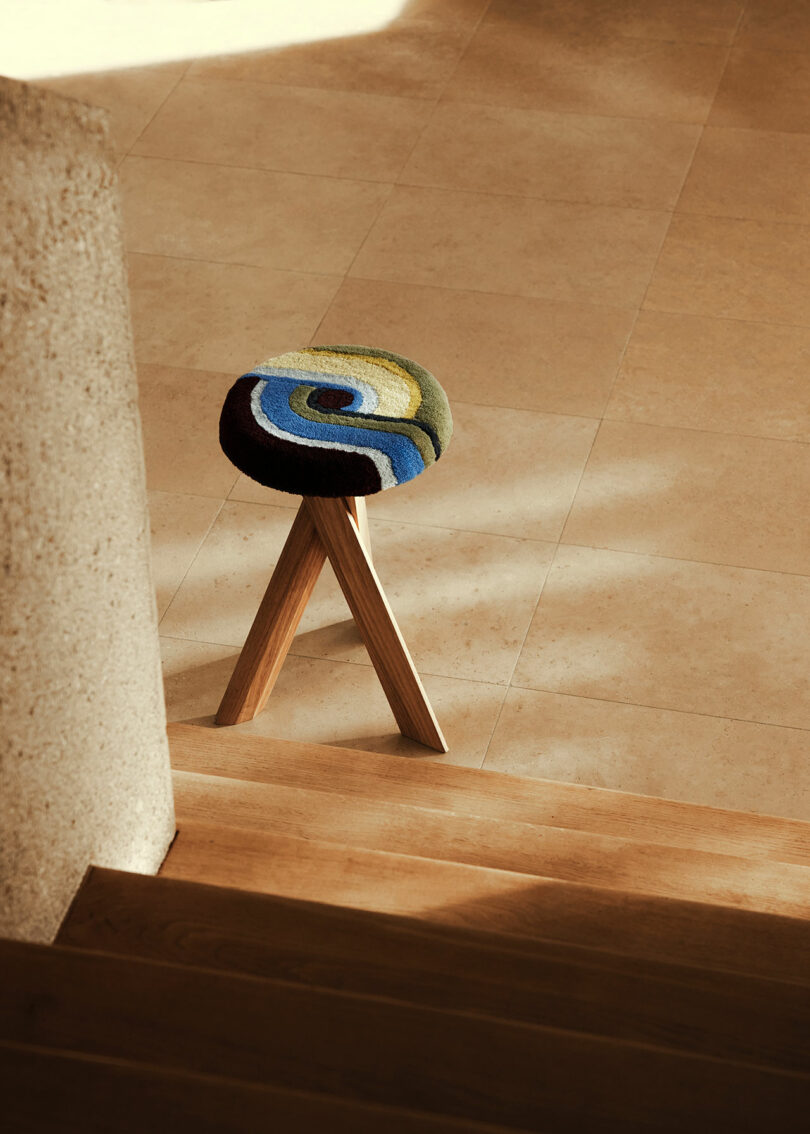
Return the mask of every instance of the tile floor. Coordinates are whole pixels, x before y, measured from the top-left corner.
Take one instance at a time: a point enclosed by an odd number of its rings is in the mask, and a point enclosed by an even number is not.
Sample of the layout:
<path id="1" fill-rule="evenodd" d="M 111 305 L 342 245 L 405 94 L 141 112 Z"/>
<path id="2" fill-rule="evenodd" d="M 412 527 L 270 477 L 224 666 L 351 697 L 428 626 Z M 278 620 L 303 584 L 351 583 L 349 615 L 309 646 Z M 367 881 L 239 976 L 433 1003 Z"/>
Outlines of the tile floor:
<path id="1" fill-rule="evenodd" d="M 355 342 L 383 345 L 419 359 L 443 381 L 453 402 L 457 433 L 445 460 L 415 483 L 370 500 L 375 559 L 451 746 L 450 762 L 810 819 L 810 402 L 810 8 L 778 0 L 413 0 L 394 25 L 373 36 L 51 84 L 109 108 L 123 191 L 155 544 L 155 567 L 170 717 L 210 723 L 297 503 L 239 477 L 216 447 L 217 410 L 231 381 L 258 359 L 308 343 Z M 267 710 L 245 731 L 432 758 L 399 736 L 334 580 L 326 571 Z"/>

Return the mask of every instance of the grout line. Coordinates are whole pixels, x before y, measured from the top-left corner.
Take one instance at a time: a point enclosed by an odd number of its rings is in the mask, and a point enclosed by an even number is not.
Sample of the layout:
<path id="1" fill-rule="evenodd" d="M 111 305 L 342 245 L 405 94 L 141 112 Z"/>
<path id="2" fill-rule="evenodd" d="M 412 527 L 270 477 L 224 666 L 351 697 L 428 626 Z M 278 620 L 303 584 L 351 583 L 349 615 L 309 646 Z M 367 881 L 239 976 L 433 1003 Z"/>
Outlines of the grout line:
<path id="1" fill-rule="evenodd" d="M 244 164 L 185 157 L 171 156 L 161 154 L 129 153 L 127 157 L 136 160 L 200 166 L 211 168 L 295 178 L 307 178 L 367 185 L 388 186 L 394 183 L 391 178 L 374 178 L 349 176 L 305 169 L 278 168 L 270 166 Z"/>
<path id="2" fill-rule="evenodd" d="M 695 148 L 681 184 L 681 188 L 674 206 L 673 214 L 678 213 L 686 216 L 703 215 L 710 216 L 710 214 L 697 214 L 679 211 L 678 207 L 682 199 L 685 186 L 693 167 L 696 154 L 702 142 L 713 109 L 730 61 L 733 41 L 744 9 L 741 8 L 731 45 L 727 48 L 725 61 L 716 85 L 704 120 L 702 124 Z M 714 217 L 710 219 L 738 219 L 736 218 L 721 218 Z"/>
<path id="3" fill-rule="evenodd" d="M 801 579 L 810 579 L 810 572 L 805 573 L 774 568 L 757 567 L 738 563 L 733 563 L 664 554 L 654 552 L 630 550 L 603 545 L 583 544 L 562 539 L 559 546 L 573 548 L 596 551 L 605 551 L 615 554 L 682 563 L 699 566 L 708 566 L 753 572 L 774 576 L 784 576 Z"/>
<path id="4" fill-rule="evenodd" d="M 327 97 L 331 95 L 347 96 L 358 100 L 369 99 L 385 99 L 394 102 L 411 102 L 416 104 L 430 102 L 433 96 L 412 94 L 395 94 L 383 91 L 360 90 L 355 88 L 327 86 L 314 86 L 306 83 L 257 78 L 253 76 L 190 74 L 186 73 L 182 76 L 190 82 L 203 83 L 237 83 L 271 89 L 275 88 L 307 91 Z M 280 48 L 282 52 L 290 47 L 305 46 L 298 44 Z M 367 33 L 363 38 L 372 38 L 377 32 Z M 335 42 L 328 40 L 314 41 L 324 43 Z M 214 56 L 209 58 L 218 59 L 222 56 Z M 207 60 L 194 60 L 194 62 Z"/>
<path id="5" fill-rule="evenodd" d="M 743 718 L 705 712 L 693 709 L 683 709 L 665 705 L 656 705 L 633 701 L 624 701 L 613 698 L 589 694 L 582 694 L 556 689 L 549 689 L 525 685 L 510 685 L 510 689 L 526 692 L 534 692 L 584 701 L 596 701 L 601 703 L 651 711 L 675 713 L 686 716 L 695 716 L 720 721 L 771 728 L 786 729 L 796 732 L 810 732 L 810 727 L 786 724 L 772 721 L 763 721 L 752 718 Z"/>
<path id="6" fill-rule="evenodd" d="M 279 267 L 263 264 L 250 264 L 226 260 L 214 260 L 207 258 L 185 255 L 181 256 L 162 252 L 142 251 L 138 249 L 128 248 L 126 254 L 180 262 L 201 263 L 225 267 L 235 267 L 264 272 L 279 272 L 301 276 L 309 276 L 314 278 L 335 280 L 344 278 L 340 272 L 318 272 L 302 269 Z"/>
<path id="7" fill-rule="evenodd" d="M 170 488 L 160 488 L 153 485 L 147 484 L 147 492 L 162 495 L 173 496 L 190 497 L 196 499 L 214 501 L 227 501 L 230 493 L 233 489 L 238 479 L 238 473 L 233 484 L 224 497 L 219 494 L 208 494 L 188 491 L 184 489 Z"/>
<path id="8" fill-rule="evenodd" d="M 781 437 L 765 434 L 743 432 L 736 430 L 732 431 L 683 425 L 672 425 L 650 421 L 644 421 L 634 418 L 615 418 L 605 414 L 603 420 L 613 424 L 641 426 L 647 428 L 695 433 L 718 437 L 726 437 L 764 441 L 788 445 L 809 445 L 810 441 L 792 437 Z M 574 417 L 585 415 L 560 415 Z M 526 411 L 530 412 L 545 412 L 543 411 Z"/>
<path id="9" fill-rule="evenodd" d="M 484 758 L 480 766 L 481 768 L 485 767 L 492 741 L 499 725 L 505 707 L 509 689 L 513 687 L 512 682 L 541 600 L 549 578 L 556 562 L 559 544 L 557 544 L 542 583 L 538 596 L 526 625 L 526 629 L 519 646 L 515 653 L 515 660 L 511 668 L 507 684 L 507 691 L 503 699 L 485 750 Z"/>
<path id="10" fill-rule="evenodd" d="M 613 42 L 628 42 L 653 45 L 662 43 L 686 47 L 702 46 L 722 48 L 732 46 L 738 32 L 743 13 L 742 9 L 733 28 L 731 38 L 727 44 L 713 40 L 691 39 L 687 40 L 675 37 L 629 35 L 619 31 L 601 33 L 601 40 Z M 536 24 L 515 17 L 491 20 L 488 25 L 491 29 L 508 30 L 519 28 L 539 33 L 546 30 Z M 580 24 L 587 29 L 588 25 L 586 18 L 582 18 Z M 568 37 L 572 42 L 576 42 L 577 33 Z"/>
<path id="11" fill-rule="evenodd" d="M 181 84 L 190 65 L 190 62 L 187 67 L 179 73 L 177 80 L 167 93 L 165 97 L 145 124 L 136 137 L 129 148 L 123 156 L 121 164 L 130 155 L 140 139 L 165 105 L 168 100 Z"/>

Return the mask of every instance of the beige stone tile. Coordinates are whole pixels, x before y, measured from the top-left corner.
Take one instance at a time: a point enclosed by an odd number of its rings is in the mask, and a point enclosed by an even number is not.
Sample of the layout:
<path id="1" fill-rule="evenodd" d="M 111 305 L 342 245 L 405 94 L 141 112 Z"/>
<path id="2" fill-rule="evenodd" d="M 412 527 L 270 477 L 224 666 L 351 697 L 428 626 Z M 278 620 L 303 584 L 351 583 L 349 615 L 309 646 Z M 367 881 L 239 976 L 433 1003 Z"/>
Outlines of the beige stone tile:
<path id="1" fill-rule="evenodd" d="M 369 517 L 540 540 L 558 541 L 599 423 L 595 420 L 457 403 L 453 407 L 454 433 L 451 445 L 438 463 L 406 485 L 368 497 Z"/>
<path id="2" fill-rule="evenodd" d="M 278 507 L 297 509 L 302 501 L 300 496 L 269 488 L 240 473 L 228 496 L 232 500 L 270 505 Z"/>
<path id="3" fill-rule="evenodd" d="M 487 194 L 404 187 L 395 188 L 350 271 L 350 276 L 372 279 L 634 308 L 643 296 L 669 220 L 669 213 L 551 202 Z"/>
<path id="4" fill-rule="evenodd" d="M 735 41 L 735 46 L 783 51 L 810 51 L 810 8 L 805 2 L 794 0 L 747 0 L 743 17 Z"/>
<path id="5" fill-rule="evenodd" d="M 567 543 L 777 571 L 810 575 L 810 529 L 796 519 L 805 513 L 810 492 L 810 446 L 791 442 L 620 422 L 602 422 L 562 537 Z"/>
<path id="6" fill-rule="evenodd" d="M 437 97 L 453 71 L 468 39 L 467 22 L 430 19 L 399 19 L 373 34 L 296 45 L 273 51 L 196 61 L 189 70 L 189 75 L 243 79 L 305 87 L 334 89 L 428 99 Z"/>
<path id="7" fill-rule="evenodd" d="M 733 48 L 709 117 L 709 123 L 714 126 L 728 126 L 769 131 L 810 132 L 810 52 L 802 53 L 760 50 L 756 48 Z"/>
<path id="8" fill-rule="evenodd" d="M 36 84 L 87 103 L 104 108 L 110 113 L 110 127 L 112 144 L 118 152 L 127 153 L 181 77 L 189 64 L 181 62 L 102 73 L 67 76 L 46 80 L 38 80 Z"/>
<path id="9" fill-rule="evenodd" d="M 151 529 L 152 570 L 157 599 L 158 616 L 162 617 L 188 570 L 221 506 L 221 501 L 197 496 L 150 491 L 148 495 Z"/>
<path id="10" fill-rule="evenodd" d="M 517 657 L 553 555 L 553 544 L 461 531 L 375 521 L 370 523 L 374 563 L 419 672 L 493 683 L 507 683 Z M 362 658 L 361 648 L 337 621 L 346 606 L 331 577 L 311 610 L 311 621 L 293 645 L 297 654 L 343 660 Z"/>
<path id="11" fill-rule="evenodd" d="M 233 381 L 233 376 L 210 372 L 142 363 L 138 369 L 139 402 L 142 422 L 148 487 L 170 493 L 186 493 L 198 496 L 225 497 L 233 486 L 238 474 L 219 447 L 218 434 L 219 415 L 225 396 Z"/>
<path id="12" fill-rule="evenodd" d="M 363 749 L 429 761 L 480 767 L 507 687 L 427 675 L 423 681 L 451 750 L 442 756 L 400 735 L 374 670 L 369 666 L 289 656 L 264 711 L 252 721 L 233 727 L 235 733 Z M 238 655 L 232 647 L 165 638 L 161 639 L 168 718 L 213 726 L 213 719 Z"/>
<path id="13" fill-rule="evenodd" d="M 810 404 L 807 397 L 807 375 L 810 370 L 810 329 L 644 311 L 638 318 L 605 414 L 607 418 L 632 420 L 651 424 L 738 433 L 810 442 Z"/>
<path id="14" fill-rule="evenodd" d="M 400 179 L 404 184 L 505 193 L 555 200 L 638 208 L 674 208 L 701 129 L 688 124 L 562 114 L 450 101 L 440 104 L 411 156 Z"/>
<path id="15" fill-rule="evenodd" d="M 696 123 L 705 122 L 725 63 L 728 49 L 719 45 L 693 44 L 602 36 L 590 28 L 566 37 L 521 24 L 484 24 L 477 32 L 444 93 L 448 99 L 556 111 Z"/>
<path id="16" fill-rule="evenodd" d="M 741 218 L 807 223 L 810 219 L 810 138 L 804 135 L 723 128 L 705 128 L 677 208 L 681 212 Z"/>
<path id="17" fill-rule="evenodd" d="M 547 691 L 803 728 L 810 726 L 810 701 L 807 676 L 810 665 L 810 578 L 602 550 L 560 546 L 523 648 L 512 684 Z"/>
<path id="18" fill-rule="evenodd" d="M 484 763 L 487 769 L 700 804 L 810 820 L 810 764 L 806 761 L 810 736 L 806 731 L 529 690 L 510 689 Z"/>
<path id="19" fill-rule="evenodd" d="M 672 220 L 644 305 L 648 309 L 759 321 L 810 325 L 807 290 L 810 273 L 810 227 L 760 221 L 676 215 Z"/>
<path id="20" fill-rule="evenodd" d="M 467 26 L 475 26 L 487 10 L 490 0 L 404 0 L 400 14 L 401 19 L 433 21 L 442 24 L 461 24 Z"/>
<path id="21" fill-rule="evenodd" d="M 234 379 L 258 361 L 308 342 L 338 288 L 340 277 L 133 254 L 129 257 L 131 298 L 136 354 L 139 361 L 233 374 Z"/>
<path id="22" fill-rule="evenodd" d="M 634 315 L 629 311 L 522 297 L 354 279 L 345 280 L 318 331 L 317 341 L 323 344 L 353 342 L 381 345 L 421 362 L 440 379 L 450 399 L 557 413 L 597 416 L 602 412 Z"/>
<path id="23" fill-rule="evenodd" d="M 554 550 L 547 544 L 488 535 L 374 521 L 371 530 L 375 564 L 419 672 L 501 684 L 508 681 Z M 241 646 L 293 520 L 291 509 L 227 501 L 166 616 L 162 629 L 167 636 Z M 331 569 L 326 568 L 316 587 L 291 650 L 296 655 L 370 664 Z"/>
<path id="24" fill-rule="evenodd" d="M 385 185 L 341 179 L 255 170 L 236 170 L 221 166 L 129 156 L 121 168 L 123 204 L 127 245 L 129 251 L 274 268 L 327 273 L 344 273 L 374 221 L 390 189 Z"/>
<path id="25" fill-rule="evenodd" d="M 487 22 L 526 24 L 557 35 L 575 33 L 584 27 L 608 35 L 642 39 L 656 39 L 686 42 L 727 44 L 731 42 L 743 8 L 742 0 L 553 0 L 539 4 L 534 0 L 493 0 L 486 17 Z"/>
<path id="26" fill-rule="evenodd" d="M 162 632 L 169 636 L 241 647 L 282 548 L 292 522 L 292 514 L 289 510 L 226 501 L 197 558 L 194 571 L 186 577 L 185 584 L 176 597 L 162 627 Z"/>
<path id="27" fill-rule="evenodd" d="M 392 181 L 397 177 L 428 116 L 430 106 L 426 101 L 341 91 L 329 91 L 227 79 L 186 79 L 176 88 L 140 138 L 134 152 L 142 155 L 364 180 Z M 241 175 L 232 171 L 231 177 L 238 180 Z"/>

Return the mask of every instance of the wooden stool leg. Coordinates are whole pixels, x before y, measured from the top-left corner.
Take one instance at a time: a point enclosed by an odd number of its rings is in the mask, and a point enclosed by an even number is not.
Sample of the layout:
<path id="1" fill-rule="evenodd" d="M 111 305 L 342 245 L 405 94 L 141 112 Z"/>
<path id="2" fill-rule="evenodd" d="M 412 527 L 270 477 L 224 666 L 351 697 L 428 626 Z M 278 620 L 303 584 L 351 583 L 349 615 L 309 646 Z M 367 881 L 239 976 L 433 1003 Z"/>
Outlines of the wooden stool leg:
<path id="1" fill-rule="evenodd" d="M 370 558 L 372 553 L 366 501 L 364 497 L 345 497 L 350 512 L 354 519 L 362 542 Z"/>
<path id="2" fill-rule="evenodd" d="M 311 515 L 370 656 L 401 732 L 405 735 L 435 750 L 446 752 L 448 748 L 386 598 L 352 513 L 351 500 L 316 497 L 305 497 L 304 505 Z"/>
<path id="3" fill-rule="evenodd" d="M 216 724 L 229 725 L 252 719 L 262 710 L 271 692 L 288 651 L 306 605 L 325 561 L 326 551 L 306 507 L 301 505 L 251 628 L 216 716 Z"/>

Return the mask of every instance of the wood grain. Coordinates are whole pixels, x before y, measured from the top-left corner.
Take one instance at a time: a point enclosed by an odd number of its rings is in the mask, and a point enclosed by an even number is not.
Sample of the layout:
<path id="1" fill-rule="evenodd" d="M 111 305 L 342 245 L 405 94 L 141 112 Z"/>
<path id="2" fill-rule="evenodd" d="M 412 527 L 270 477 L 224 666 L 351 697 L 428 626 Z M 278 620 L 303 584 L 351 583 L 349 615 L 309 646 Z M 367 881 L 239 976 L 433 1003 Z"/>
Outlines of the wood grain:
<path id="1" fill-rule="evenodd" d="M 253 719 L 263 708 L 272 690 L 292 642 L 296 630 L 326 558 L 324 547 L 305 508 L 300 507 L 244 645 L 216 716 L 216 724 L 230 725 Z"/>
<path id="2" fill-rule="evenodd" d="M 147 1134 L 268 1134 L 314 1134 L 320 1130 L 335 1134 L 459 1134 L 494 1134 L 504 1128 L 360 1103 L 327 1095 L 291 1091 L 283 1088 L 157 1067 L 149 1064 L 65 1051 L 0 1043 L 0 1088 L 4 1130 L 11 1134 Z"/>
<path id="3" fill-rule="evenodd" d="M 326 549 L 331 563 L 379 678 L 400 730 L 404 735 L 440 752 L 446 752 L 448 748 L 367 551 L 345 501 L 318 497 L 306 497 L 303 505 L 309 512 Z"/>
<path id="4" fill-rule="evenodd" d="M 565 881 L 533 877 L 492 869 L 356 848 L 245 829 L 185 822 L 160 871 L 163 876 L 423 919 L 427 922 L 601 948 L 631 956 L 751 974 L 771 979 L 810 984 L 810 921 L 647 895 L 631 894 Z"/>
<path id="5" fill-rule="evenodd" d="M 372 552 L 367 506 L 365 497 L 346 497 L 347 508 L 355 521 L 362 543 L 371 559 Z"/>
<path id="6" fill-rule="evenodd" d="M 174 797 L 178 823 L 189 820 L 270 831 L 274 833 L 338 843 L 344 846 L 386 851 L 579 882 L 620 890 L 646 893 L 800 917 L 810 917 L 810 868 L 662 845 L 569 829 L 516 823 L 381 800 L 371 800 L 325 791 L 274 785 L 174 771 Z"/>
<path id="7" fill-rule="evenodd" d="M 665 845 L 810 866 L 810 822 L 726 810 L 579 785 L 328 746 L 242 735 L 237 737 L 210 728 L 176 723 L 168 726 L 172 763 L 178 769 L 246 780 L 325 790 L 370 800 L 384 800 L 506 821 L 570 828 Z"/>
<path id="8" fill-rule="evenodd" d="M 801 1071 L 810 1071 L 810 987 L 624 956 L 577 945 L 503 937 L 387 915 L 205 885 L 94 868 L 89 872 L 56 943 L 122 955 L 200 966 L 373 995 L 640 1042 L 718 1057 Z"/>
<path id="9" fill-rule="evenodd" d="M 40 1046 L 151 1063 L 160 1067 L 343 1097 L 365 1103 L 402 1107 L 534 1131 L 580 1132 L 585 1115 L 593 1128 L 611 1134 L 653 1130 L 666 1132 L 791 1130 L 810 1105 L 810 1077 L 564 1031 L 286 983 L 51 946 L 4 942 L 0 944 L 0 1038 Z"/>

